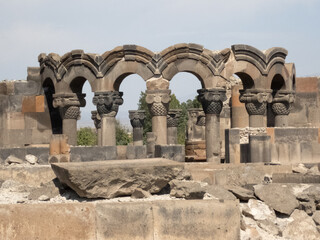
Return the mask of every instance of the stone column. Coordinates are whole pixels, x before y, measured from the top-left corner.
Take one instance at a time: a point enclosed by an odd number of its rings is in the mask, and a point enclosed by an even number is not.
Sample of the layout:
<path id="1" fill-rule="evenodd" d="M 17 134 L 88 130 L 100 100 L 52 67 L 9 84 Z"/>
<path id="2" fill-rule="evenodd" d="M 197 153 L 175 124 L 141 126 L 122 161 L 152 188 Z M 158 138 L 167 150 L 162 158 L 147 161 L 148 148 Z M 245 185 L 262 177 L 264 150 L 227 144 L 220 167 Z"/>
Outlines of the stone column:
<path id="1" fill-rule="evenodd" d="M 283 90 L 279 90 L 275 95 L 272 102 L 271 107 L 272 105 L 272 110 L 275 116 L 275 127 L 287 127 L 288 125 L 288 116 L 290 112 L 293 103 L 295 99 L 294 92 L 294 91 Z"/>
<path id="2" fill-rule="evenodd" d="M 91 118 L 94 122 L 95 128 L 96 126 L 97 134 L 97 145 L 100 146 L 101 146 L 101 135 L 102 137 L 101 128 L 101 119 L 97 111 L 91 111 L 91 115 L 92 114 Z"/>
<path id="3" fill-rule="evenodd" d="M 168 111 L 167 120 L 167 144 L 178 144 L 178 131 L 177 126 L 178 128 L 178 123 L 181 113 L 182 110 L 180 109 L 171 109 Z"/>
<path id="4" fill-rule="evenodd" d="M 106 92 L 95 92 L 93 100 L 93 104 L 97 106 L 97 111 L 101 119 L 101 146 L 116 146 L 116 122 L 115 117 L 118 111 L 119 106 L 123 104 L 123 100 L 122 97 L 123 93 L 116 91 L 110 91 Z"/>
<path id="5" fill-rule="evenodd" d="M 143 144 L 143 130 L 145 115 L 145 111 L 143 110 L 130 110 L 129 112 L 129 116 L 130 122 L 132 126 L 133 130 L 133 145 L 136 146 L 142 146 Z"/>
<path id="6" fill-rule="evenodd" d="M 206 116 L 205 121 L 205 127 L 206 149 L 206 157 L 208 162 L 213 162 L 219 164 L 220 162 L 220 115 L 223 105 L 223 103 L 226 99 L 226 90 L 222 88 L 214 88 L 210 89 L 202 89 L 198 90 L 199 96 L 198 94 L 198 99 L 201 103 Z"/>
<path id="7" fill-rule="evenodd" d="M 146 102 L 148 105 L 149 110 L 152 118 L 152 132 L 154 132 L 156 136 L 156 144 L 159 145 L 166 145 L 167 143 L 167 116 L 169 104 L 171 97 L 170 95 L 171 91 L 169 90 L 147 90 L 146 93 Z"/>
<path id="8" fill-rule="evenodd" d="M 84 98 L 86 94 L 74 93 L 59 93 L 53 95 L 53 107 L 57 108 L 58 106 L 59 108 L 60 113 L 63 123 L 62 129 L 64 134 L 68 136 L 68 144 L 71 145 L 75 146 L 77 143 L 77 120 L 80 119 L 80 107 L 84 107 L 86 103 Z"/>
<path id="9" fill-rule="evenodd" d="M 266 111 L 267 107 L 267 103 L 271 103 L 272 99 L 271 90 L 253 89 L 243 89 L 245 90 L 240 90 L 240 102 L 241 102 L 245 103 L 246 109 L 249 115 L 249 127 L 267 127 L 267 123 L 264 118 Z"/>

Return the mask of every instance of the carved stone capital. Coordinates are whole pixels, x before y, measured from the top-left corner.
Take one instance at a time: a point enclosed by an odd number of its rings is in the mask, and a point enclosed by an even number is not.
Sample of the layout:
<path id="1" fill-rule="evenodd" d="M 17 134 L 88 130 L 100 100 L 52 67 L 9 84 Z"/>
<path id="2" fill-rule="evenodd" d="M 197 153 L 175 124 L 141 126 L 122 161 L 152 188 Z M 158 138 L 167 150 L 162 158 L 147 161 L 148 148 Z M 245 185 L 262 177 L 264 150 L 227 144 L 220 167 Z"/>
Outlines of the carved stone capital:
<path id="1" fill-rule="evenodd" d="M 177 127 L 178 125 L 179 119 L 181 115 L 182 110 L 180 109 L 171 109 L 168 111 L 167 118 L 167 127 Z"/>
<path id="2" fill-rule="evenodd" d="M 170 93 L 172 92 L 169 90 L 146 90 L 146 102 L 148 105 L 150 112 L 151 116 L 167 116 L 169 104 L 171 99 Z"/>
<path id="3" fill-rule="evenodd" d="M 203 88 L 205 89 L 200 89 L 198 90 L 199 96 L 198 94 L 198 99 L 201 103 L 205 114 L 214 114 L 219 115 L 221 112 L 223 105 L 223 101 L 227 100 L 226 99 L 226 90 L 223 88 L 217 88 L 207 89 Z"/>
<path id="4" fill-rule="evenodd" d="M 100 116 L 97 111 L 91 111 L 91 118 L 94 122 L 94 124 L 96 128 L 96 129 L 100 129 L 101 127 L 101 120 Z"/>
<path id="5" fill-rule="evenodd" d="M 273 99 L 272 104 L 272 110 L 275 115 L 288 115 L 290 112 L 292 107 L 292 103 L 294 103 L 295 99 L 294 91 L 280 90 L 278 91 L 277 91 Z"/>
<path id="6" fill-rule="evenodd" d="M 129 116 L 130 122 L 133 128 L 143 128 L 144 124 L 145 116 L 146 118 L 145 111 L 143 110 L 130 110 L 129 112 Z"/>
<path id="7" fill-rule="evenodd" d="M 239 98 L 240 102 L 245 103 L 246 109 L 249 115 L 264 115 L 266 111 L 267 105 L 267 103 L 271 103 L 272 101 L 272 97 L 271 90 L 248 89 L 247 89 L 243 90 L 240 90 L 240 96 Z"/>
<path id="8" fill-rule="evenodd" d="M 196 125 L 199 126 L 205 126 L 206 121 L 205 120 L 205 115 L 203 111 L 199 113 L 197 119 Z"/>
<path id="9" fill-rule="evenodd" d="M 97 111 L 101 118 L 104 114 L 111 117 L 115 117 L 118 111 L 119 107 L 119 106 L 123 104 L 123 98 L 122 100 L 123 92 L 113 91 L 109 91 L 107 92 L 95 92 L 95 94 L 93 98 L 93 104 L 97 106 Z"/>
<path id="10" fill-rule="evenodd" d="M 77 119 L 77 121 L 80 117 L 80 107 L 84 107 L 86 104 L 85 98 L 84 98 L 86 94 L 76 93 L 60 93 L 58 94 L 54 94 L 53 97 L 53 107 L 58 108 L 59 106 L 60 114 L 63 120 L 64 119 Z"/>

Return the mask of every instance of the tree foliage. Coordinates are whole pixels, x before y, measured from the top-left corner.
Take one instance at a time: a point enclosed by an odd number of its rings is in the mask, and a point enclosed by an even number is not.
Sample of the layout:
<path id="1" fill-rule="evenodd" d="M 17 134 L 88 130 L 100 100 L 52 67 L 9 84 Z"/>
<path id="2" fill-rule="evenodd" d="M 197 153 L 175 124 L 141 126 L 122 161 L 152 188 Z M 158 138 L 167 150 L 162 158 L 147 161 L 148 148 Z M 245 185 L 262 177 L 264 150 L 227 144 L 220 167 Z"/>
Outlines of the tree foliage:
<path id="1" fill-rule="evenodd" d="M 185 102 L 180 103 L 179 101 L 173 93 L 171 96 L 171 100 L 169 106 L 170 109 L 182 109 L 181 116 L 179 119 L 178 126 L 178 143 L 180 144 L 184 144 L 185 142 L 185 133 L 186 125 L 188 118 L 188 114 L 187 110 L 190 108 L 202 108 L 201 103 L 197 100 L 196 96 L 193 100 L 189 99 Z M 144 123 L 144 140 L 146 140 L 146 133 L 152 131 L 152 125 L 151 116 L 148 109 L 148 105 L 145 100 L 146 94 L 145 92 L 141 92 L 138 105 L 138 109 L 141 110 L 145 110 L 146 112 L 146 117 Z"/>
<path id="2" fill-rule="evenodd" d="M 132 143 L 132 136 L 126 128 L 122 125 L 121 125 L 119 121 L 116 121 L 116 145 L 128 145 L 131 141 Z"/>
<path id="3" fill-rule="evenodd" d="M 90 146 L 97 145 L 97 134 L 95 129 L 88 127 L 83 127 L 85 128 L 80 128 L 77 132 L 77 145 L 86 146 Z"/>

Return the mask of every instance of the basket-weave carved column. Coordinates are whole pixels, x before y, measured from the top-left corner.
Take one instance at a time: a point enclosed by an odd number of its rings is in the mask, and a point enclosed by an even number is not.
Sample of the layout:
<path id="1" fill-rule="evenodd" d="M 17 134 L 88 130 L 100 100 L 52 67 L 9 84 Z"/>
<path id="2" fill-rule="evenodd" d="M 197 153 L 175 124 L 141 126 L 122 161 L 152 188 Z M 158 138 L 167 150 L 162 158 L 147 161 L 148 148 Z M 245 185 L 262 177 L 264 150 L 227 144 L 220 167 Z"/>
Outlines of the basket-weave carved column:
<path id="1" fill-rule="evenodd" d="M 116 122 L 115 117 L 118 111 L 119 106 L 123 104 L 123 100 L 122 97 L 123 93 L 116 91 L 110 91 L 106 92 L 95 92 L 93 100 L 93 104 L 97 106 L 97 111 L 101 119 L 101 146 L 116 146 Z"/>
<path id="2" fill-rule="evenodd" d="M 170 93 L 172 92 L 169 90 L 146 90 L 146 102 L 148 105 L 149 110 L 152 117 L 152 130 L 156 135 L 156 144 L 159 145 L 166 145 L 167 143 L 167 117 L 168 109 L 171 98 Z"/>
<path id="3" fill-rule="evenodd" d="M 94 122 L 95 127 L 97 131 L 97 145 L 100 146 L 101 146 L 101 120 L 100 116 L 97 111 L 91 111 L 91 118 Z"/>
<path id="4" fill-rule="evenodd" d="M 271 90 L 253 89 L 246 89 L 244 90 L 240 90 L 240 96 L 239 98 L 240 102 L 245 103 L 245 106 L 247 111 L 249 115 L 249 127 L 267 127 L 267 123 L 265 118 L 264 117 L 266 113 L 267 108 L 267 104 L 272 102 L 272 99 Z"/>
<path id="5" fill-rule="evenodd" d="M 58 108 L 60 108 L 59 109 L 63 124 L 62 129 L 64 134 L 68 136 L 68 141 L 69 145 L 74 145 L 74 147 L 77 143 L 77 122 L 80 118 L 80 107 L 84 107 L 86 103 L 84 98 L 86 94 L 68 93 L 59 93 L 53 95 L 53 107 Z"/>
<path id="6" fill-rule="evenodd" d="M 226 90 L 222 88 L 213 88 L 209 89 L 202 89 L 198 90 L 199 96 L 198 94 L 198 99 L 201 103 L 203 107 L 205 114 L 205 128 L 206 150 L 206 157 L 208 162 L 220 163 L 220 115 L 223 105 L 223 103 L 226 99 Z"/>
<path id="7" fill-rule="evenodd" d="M 287 127 L 288 125 L 288 116 L 290 112 L 292 105 L 295 99 L 294 92 L 295 91 L 279 90 L 275 95 L 272 102 L 272 110 L 275 116 L 275 127 Z"/>
<path id="8" fill-rule="evenodd" d="M 178 124 L 182 109 L 171 109 L 168 111 L 167 120 L 167 144 L 178 144 Z"/>
<path id="9" fill-rule="evenodd" d="M 129 116 L 130 122 L 132 126 L 133 130 L 133 145 L 136 146 L 142 146 L 143 144 L 143 129 L 145 117 L 145 111 L 143 110 L 130 110 L 129 112 Z"/>

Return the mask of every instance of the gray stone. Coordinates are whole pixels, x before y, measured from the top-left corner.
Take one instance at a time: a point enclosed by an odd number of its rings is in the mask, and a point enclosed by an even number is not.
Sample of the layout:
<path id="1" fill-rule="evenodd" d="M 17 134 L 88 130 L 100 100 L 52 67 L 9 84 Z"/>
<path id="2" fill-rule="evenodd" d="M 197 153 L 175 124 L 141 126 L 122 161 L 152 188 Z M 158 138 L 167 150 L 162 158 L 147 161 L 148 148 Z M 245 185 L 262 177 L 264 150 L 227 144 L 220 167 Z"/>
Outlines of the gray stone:
<path id="1" fill-rule="evenodd" d="M 173 180 L 169 183 L 170 185 L 171 190 L 170 192 L 170 196 L 179 198 L 192 199 L 203 199 L 204 195 L 206 192 L 205 185 L 206 187 L 207 183 L 202 183 L 200 182 L 190 181 Z"/>
<path id="2" fill-rule="evenodd" d="M 56 163 L 52 164 L 52 168 L 59 179 L 61 183 L 68 185 L 71 188 L 81 197 L 94 198 L 112 198 L 120 196 L 130 196 L 136 188 L 140 188 L 151 193 L 157 193 L 163 188 L 172 180 L 182 174 L 184 167 L 182 164 L 165 159 L 143 159 L 139 160 L 133 160 L 129 161 L 125 160 L 103 161 L 76 163 Z"/>
<path id="3" fill-rule="evenodd" d="M 267 219 L 274 222 L 276 218 L 276 217 L 275 213 L 273 209 L 263 202 L 255 199 L 250 199 L 247 204 L 241 204 L 241 210 L 243 214 L 244 215 L 253 219 L 257 221 L 262 220 L 267 220 Z"/>
<path id="4" fill-rule="evenodd" d="M 38 199 L 40 201 L 48 201 L 51 199 L 49 197 L 45 195 L 41 195 Z"/>
<path id="5" fill-rule="evenodd" d="M 312 185 L 304 190 L 302 193 L 303 194 L 307 195 L 309 198 L 310 199 L 314 201 L 320 202 L 320 184 L 315 184 L 313 185 Z"/>
<path id="6" fill-rule="evenodd" d="M 5 161 L 5 163 L 10 164 L 14 163 L 17 164 L 23 164 L 24 162 L 24 161 L 12 155 L 10 155 Z"/>
<path id="7" fill-rule="evenodd" d="M 206 187 L 206 191 L 212 198 L 222 200 L 235 200 L 237 199 L 234 195 L 224 188 L 220 186 L 216 185 L 209 185 Z"/>
<path id="8" fill-rule="evenodd" d="M 316 210 L 316 207 L 314 201 L 309 201 L 307 202 L 300 202 L 299 209 L 299 210 L 303 210 L 304 211 L 309 215 L 311 216 Z"/>
<path id="9" fill-rule="evenodd" d="M 255 198 L 254 194 L 252 190 L 248 190 L 248 189 L 240 187 L 241 186 L 227 186 L 226 188 L 231 192 L 239 199 L 243 201 L 248 201 L 249 199 L 253 199 Z"/>
<path id="10" fill-rule="evenodd" d="M 318 165 L 314 165 L 316 166 L 312 166 L 308 171 L 307 174 L 314 175 L 320 175 L 319 169 Z"/>
<path id="11" fill-rule="evenodd" d="M 185 147 L 182 145 L 155 145 L 155 157 L 158 158 L 165 158 L 173 160 L 179 162 L 184 162 L 185 160 Z"/>
<path id="12" fill-rule="evenodd" d="M 37 163 L 38 162 L 38 158 L 36 156 L 29 154 L 28 153 L 25 157 L 26 161 L 33 165 Z"/>
<path id="13" fill-rule="evenodd" d="M 113 160 L 117 159 L 117 147 L 115 146 L 75 146 L 77 147 L 72 147 L 70 148 L 70 152 L 71 162 L 87 162 L 94 161 L 109 160 Z"/>
<path id="14" fill-rule="evenodd" d="M 293 172 L 296 173 L 306 174 L 308 172 L 308 168 L 306 168 L 304 164 L 301 163 L 296 166 L 293 166 L 292 169 Z"/>
<path id="15" fill-rule="evenodd" d="M 138 188 L 134 190 L 131 196 L 133 198 L 137 199 L 144 198 L 148 198 L 152 196 L 150 193 L 140 188 Z"/>
<path id="16" fill-rule="evenodd" d="M 318 210 L 314 212 L 312 216 L 313 219 L 316 224 L 316 225 L 320 225 L 320 211 Z"/>
<path id="17" fill-rule="evenodd" d="M 294 240 L 316 240 L 320 239 L 320 235 L 318 231 L 314 222 L 311 217 L 307 215 L 304 211 L 298 210 L 296 208 L 290 217 L 294 220 L 288 224 L 282 233 L 282 236 L 287 239 Z"/>
<path id="18" fill-rule="evenodd" d="M 128 159 L 142 159 L 147 158 L 147 149 L 145 145 L 141 146 L 137 145 L 129 145 L 127 146 L 126 157 Z"/>
<path id="19" fill-rule="evenodd" d="M 273 184 L 263 185 L 259 184 L 254 186 L 254 190 L 255 194 L 259 199 L 263 201 L 269 206 L 278 212 L 288 215 L 289 215 L 293 212 L 295 208 L 299 207 L 299 203 L 292 191 L 288 186 L 280 184 L 276 184 L 272 183 Z"/>
<path id="20" fill-rule="evenodd" d="M 55 181 L 52 181 L 42 185 L 41 187 L 33 188 L 29 191 L 31 193 L 28 195 L 28 199 L 31 200 L 39 200 L 40 197 L 44 195 L 48 197 L 49 199 L 58 196 L 60 192 L 59 193 L 59 189 L 62 189 L 62 187 L 58 182 L 58 181 L 53 180 Z"/>

